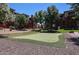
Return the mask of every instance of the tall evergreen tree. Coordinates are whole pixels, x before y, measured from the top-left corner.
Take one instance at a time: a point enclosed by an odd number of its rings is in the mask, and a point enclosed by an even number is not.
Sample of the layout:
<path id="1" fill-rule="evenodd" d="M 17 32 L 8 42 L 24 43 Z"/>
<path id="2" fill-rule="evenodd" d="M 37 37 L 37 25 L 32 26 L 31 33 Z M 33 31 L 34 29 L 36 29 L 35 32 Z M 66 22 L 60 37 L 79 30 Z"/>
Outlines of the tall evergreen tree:
<path id="1" fill-rule="evenodd" d="M 54 26 L 56 21 L 58 17 L 58 10 L 55 6 L 51 6 L 47 8 L 47 14 L 48 12 L 46 21 L 47 25 L 47 29 L 51 30 L 55 28 L 52 28 L 56 26 Z"/>

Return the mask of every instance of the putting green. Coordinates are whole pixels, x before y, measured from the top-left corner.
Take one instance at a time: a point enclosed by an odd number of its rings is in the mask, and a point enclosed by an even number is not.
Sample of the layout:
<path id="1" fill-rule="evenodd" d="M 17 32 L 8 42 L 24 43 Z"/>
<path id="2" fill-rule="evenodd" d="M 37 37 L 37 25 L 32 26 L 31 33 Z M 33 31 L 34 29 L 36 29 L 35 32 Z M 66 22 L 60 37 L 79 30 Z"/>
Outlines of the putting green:
<path id="1" fill-rule="evenodd" d="M 59 40 L 59 35 L 61 35 L 61 33 L 38 33 L 34 34 L 27 35 L 19 36 L 15 36 L 11 38 L 20 39 L 29 39 L 39 41 L 51 43 L 54 42 L 58 42 Z"/>

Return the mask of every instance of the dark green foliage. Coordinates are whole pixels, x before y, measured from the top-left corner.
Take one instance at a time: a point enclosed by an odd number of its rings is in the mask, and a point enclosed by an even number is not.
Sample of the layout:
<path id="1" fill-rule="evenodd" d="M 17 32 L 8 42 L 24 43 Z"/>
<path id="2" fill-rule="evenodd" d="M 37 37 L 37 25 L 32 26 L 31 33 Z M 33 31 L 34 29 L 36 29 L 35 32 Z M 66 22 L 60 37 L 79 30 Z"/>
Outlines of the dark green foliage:
<path id="1" fill-rule="evenodd" d="M 56 28 L 56 22 L 58 19 L 58 11 L 56 7 L 55 6 L 51 6 L 47 8 L 47 12 L 46 21 L 45 20 L 46 24 L 46 28 L 50 30 L 50 31 L 54 29 L 54 25 L 53 27 L 54 24 Z"/>
<path id="2" fill-rule="evenodd" d="M 79 3 L 72 3 L 68 5 L 72 6 L 71 7 L 71 8 L 75 13 L 75 14 L 74 18 L 79 19 Z"/>
<path id="3" fill-rule="evenodd" d="M 36 21 L 38 23 L 43 23 L 45 20 L 45 15 L 46 17 L 45 11 L 41 11 L 43 10 L 39 11 L 35 13 Z"/>
<path id="4" fill-rule="evenodd" d="M 8 21 L 14 22 L 14 25 L 10 25 L 13 26 L 18 29 L 22 29 L 26 27 L 26 24 L 30 23 L 28 22 L 31 21 L 31 22 L 30 26 L 31 24 L 33 28 L 34 24 L 36 26 L 37 23 L 40 23 L 41 25 L 41 29 L 49 30 L 50 31 L 59 29 L 58 28 L 59 25 L 62 29 L 77 29 L 78 26 L 79 28 L 79 26 L 76 25 L 79 25 L 77 22 L 79 21 L 79 3 L 70 3 L 69 6 L 70 4 L 71 8 L 69 11 L 65 11 L 62 15 L 61 13 L 62 16 L 61 17 L 59 13 L 58 12 L 58 8 L 57 10 L 56 6 L 50 6 L 46 9 L 48 10 L 41 10 L 36 12 L 34 16 L 33 14 L 33 17 L 29 17 L 29 15 L 16 13 L 14 9 L 10 8 L 9 9 L 7 4 L 2 4 L 4 5 L 3 8 L 0 8 L 0 23 L 2 23 Z M 44 25 L 44 29 L 43 27 Z M 28 26 L 27 28 L 29 28 Z"/>
<path id="5" fill-rule="evenodd" d="M 26 17 L 23 15 L 20 14 L 16 16 L 16 18 L 15 25 L 17 29 L 21 29 L 25 28 L 26 22 Z"/>
<path id="6" fill-rule="evenodd" d="M 0 7 L 0 22 L 3 22 L 5 19 L 5 13 Z"/>

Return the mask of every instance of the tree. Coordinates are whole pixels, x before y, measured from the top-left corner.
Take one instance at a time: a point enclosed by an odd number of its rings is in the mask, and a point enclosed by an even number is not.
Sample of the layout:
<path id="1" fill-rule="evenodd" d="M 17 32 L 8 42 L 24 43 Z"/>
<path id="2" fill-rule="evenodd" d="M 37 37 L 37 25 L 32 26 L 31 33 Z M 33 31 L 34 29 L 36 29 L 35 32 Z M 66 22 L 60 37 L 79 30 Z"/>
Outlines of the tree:
<path id="1" fill-rule="evenodd" d="M 30 19 L 29 17 L 28 25 L 29 27 L 35 29 L 36 24 L 35 17 L 34 15 L 31 15 Z"/>
<path id="2" fill-rule="evenodd" d="M 4 23 L 3 22 L 5 19 L 5 13 L 0 7 L 0 23 Z"/>
<path id="3" fill-rule="evenodd" d="M 74 16 L 72 18 L 75 22 L 76 23 L 75 26 L 77 28 L 78 28 L 77 24 L 79 24 L 77 22 L 79 22 L 79 4 L 77 3 L 70 3 L 69 6 L 70 4 L 71 8 L 74 12 Z"/>
<path id="4" fill-rule="evenodd" d="M 79 3 L 70 3 L 69 6 L 70 4 L 71 8 L 75 13 L 75 19 L 79 19 Z"/>
<path id="5" fill-rule="evenodd" d="M 1 23 L 6 24 L 7 21 L 9 21 L 13 20 L 13 11 L 11 10 L 14 10 L 10 8 L 9 9 L 8 4 L 4 3 L 1 3 L 0 6 L 1 6 L 0 9 L 0 22 L 3 22 Z"/>
<path id="6" fill-rule="evenodd" d="M 26 24 L 26 16 L 22 14 L 18 14 L 17 16 L 16 14 L 15 26 L 17 29 L 21 29 L 20 30 L 25 28 Z"/>
<path id="7" fill-rule="evenodd" d="M 52 26 L 56 24 L 55 23 L 58 17 L 58 10 L 55 6 L 51 6 L 47 8 L 47 12 L 46 21 L 46 25 L 48 26 L 46 26 L 48 30 L 49 30 L 52 31 L 50 30 L 55 29 L 53 27 L 55 26 Z"/>
<path id="8" fill-rule="evenodd" d="M 45 20 L 45 11 L 42 10 L 37 12 L 36 11 L 35 16 L 38 24 L 39 23 L 43 23 Z"/>
<path id="9" fill-rule="evenodd" d="M 43 24 L 45 21 L 46 13 L 47 12 L 42 10 L 40 11 L 39 11 L 35 13 L 36 22 L 39 23 L 40 23 L 41 27 L 40 30 L 43 29 Z"/>
<path id="10" fill-rule="evenodd" d="M 13 13 L 15 13 L 15 10 L 11 8 L 10 7 L 10 12 Z"/>

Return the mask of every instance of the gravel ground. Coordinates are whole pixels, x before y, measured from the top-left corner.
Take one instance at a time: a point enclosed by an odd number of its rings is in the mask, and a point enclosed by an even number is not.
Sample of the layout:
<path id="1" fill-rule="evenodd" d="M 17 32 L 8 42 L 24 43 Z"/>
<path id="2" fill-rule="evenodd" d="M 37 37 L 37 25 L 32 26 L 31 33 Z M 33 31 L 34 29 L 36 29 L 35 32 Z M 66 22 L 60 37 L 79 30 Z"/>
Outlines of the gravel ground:
<path id="1" fill-rule="evenodd" d="M 65 48 L 60 48 L 45 46 L 41 45 L 37 45 L 30 43 L 26 43 L 14 41 L 4 39 L 0 39 L 0 54 L 3 55 L 78 55 L 79 53 L 79 46 L 73 44 L 75 43 L 71 42 L 70 42 L 66 40 L 65 42 L 66 46 Z"/>
<path id="2" fill-rule="evenodd" d="M 19 33 L 29 32 L 33 30 L 31 29 L 27 29 L 26 31 L 22 31 L 14 30 L 10 31 L 10 29 L 2 29 L 4 30 L 0 30 L 0 34 L 2 35 L 3 34 L 8 34 Z"/>

